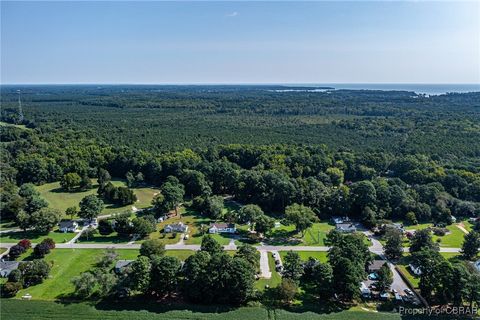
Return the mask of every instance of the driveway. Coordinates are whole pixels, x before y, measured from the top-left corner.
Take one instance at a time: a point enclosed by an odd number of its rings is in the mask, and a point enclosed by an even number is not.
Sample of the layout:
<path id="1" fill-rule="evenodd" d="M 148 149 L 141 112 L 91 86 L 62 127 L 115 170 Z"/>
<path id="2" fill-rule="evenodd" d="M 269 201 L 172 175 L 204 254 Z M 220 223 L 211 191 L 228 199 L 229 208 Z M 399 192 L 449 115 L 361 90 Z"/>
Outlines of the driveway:
<path id="1" fill-rule="evenodd" d="M 260 252 L 260 277 L 266 279 L 270 279 L 272 275 L 272 273 L 270 270 L 268 258 L 268 251 L 262 250 Z"/>

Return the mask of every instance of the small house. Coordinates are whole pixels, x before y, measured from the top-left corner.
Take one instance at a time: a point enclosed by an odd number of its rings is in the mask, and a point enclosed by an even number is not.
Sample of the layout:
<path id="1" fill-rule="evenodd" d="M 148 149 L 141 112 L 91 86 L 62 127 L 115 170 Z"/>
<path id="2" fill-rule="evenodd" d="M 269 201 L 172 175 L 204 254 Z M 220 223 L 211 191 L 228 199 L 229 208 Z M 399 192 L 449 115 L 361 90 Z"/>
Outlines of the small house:
<path id="1" fill-rule="evenodd" d="M 8 277 L 10 273 L 14 270 L 18 269 L 19 263 L 20 262 L 14 261 L 0 261 L 0 276 L 3 277 Z"/>
<path id="2" fill-rule="evenodd" d="M 339 223 L 337 224 L 336 225 L 336 230 L 340 232 L 348 233 L 352 233 L 357 231 L 356 226 L 352 223 Z"/>
<path id="3" fill-rule="evenodd" d="M 215 223 L 210 225 L 209 229 L 208 229 L 210 234 L 225 233 L 235 233 L 236 231 L 236 229 L 235 224 L 231 223 L 227 224 L 228 223 Z"/>
<path id="4" fill-rule="evenodd" d="M 115 273 L 119 274 L 123 272 L 127 266 L 128 267 L 134 260 L 118 260 L 115 265 L 114 269 Z"/>
<path id="5" fill-rule="evenodd" d="M 416 266 L 412 264 L 408 264 L 409 268 L 412 272 L 414 274 L 418 276 L 422 274 L 422 272 L 420 268 L 421 267 Z"/>
<path id="6" fill-rule="evenodd" d="M 347 217 L 333 216 L 332 218 L 332 222 L 335 224 L 341 224 L 350 222 L 350 219 Z"/>
<path id="7" fill-rule="evenodd" d="M 181 222 L 178 223 L 165 225 L 167 226 L 164 227 L 164 232 L 167 233 L 183 233 L 187 232 L 188 228 L 189 227 Z"/>
<path id="8" fill-rule="evenodd" d="M 63 220 L 65 221 L 60 221 L 59 226 L 59 231 L 65 233 L 69 232 L 73 232 L 77 231 L 78 227 L 78 223 L 76 221 L 70 220 Z"/>
<path id="9" fill-rule="evenodd" d="M 368 267 L 368 271 L 371 273 L 375 273 L 379 271 L 386 262 L 385 260 L 373 260 Z"/>
<path id="10" fill-rule="evenodd" d="M 478 260 L 474 263 L 475 269 L 476 267 L 476 270 L 480 272 L 480 259 Z"/>
<path id="11" fill-rule="evenodd" d="M 366 298 L 370 298 L 371 296 L 371 291 L 368 287 L 364 282 L 361 282 L 360 290 L 361 292 L 362 297 Z"/>

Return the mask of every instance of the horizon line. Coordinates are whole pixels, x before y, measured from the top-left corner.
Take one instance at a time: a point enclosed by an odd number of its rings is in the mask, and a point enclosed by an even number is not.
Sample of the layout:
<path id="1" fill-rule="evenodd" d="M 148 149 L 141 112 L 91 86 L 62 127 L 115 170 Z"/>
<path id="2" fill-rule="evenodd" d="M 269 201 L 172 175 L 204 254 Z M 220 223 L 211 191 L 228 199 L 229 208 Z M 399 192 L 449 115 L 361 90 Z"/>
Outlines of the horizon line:
<path id="1" fill-rule="evenodd" d="M 174 82 L 170 83 L 166 82 L 151 83 L 133 82 L 120 82 L 116 83 L 110 82 L 80 82 L 76 83 L 72 82 L 58 83 L 53 82 L 51 83 L 0 83 L 1 86 L 42 85 L 109 85 L 113 86 L 118 85 L 158 85 L 189 86 L 228 85 L 234 86 L 249 85 L 316 85 L 314 86 L 323 85 L 480 85 L 480 83 L 468 82 L 446 83 L 448 82 Z"/>

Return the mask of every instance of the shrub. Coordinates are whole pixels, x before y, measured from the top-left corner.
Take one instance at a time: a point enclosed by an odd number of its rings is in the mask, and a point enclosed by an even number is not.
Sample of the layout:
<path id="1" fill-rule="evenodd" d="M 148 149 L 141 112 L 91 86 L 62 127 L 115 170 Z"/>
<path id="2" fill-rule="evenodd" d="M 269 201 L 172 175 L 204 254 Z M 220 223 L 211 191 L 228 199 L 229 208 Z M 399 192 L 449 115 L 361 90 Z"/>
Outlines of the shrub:
<path id="1" fill-rule="evenodd" d="M 31 248 L 31 241 L 27 239 L 23 239 L 18 242 L 18 245 L 23 247 L 27 250 Z"/>
<path id="2" fill-rule="evenodd" d="M 23 246 L 16 244 L 18 245 L 15 245 L 10 248 L 9 255 L 10 259 L 14 260 L 18 258 L 21 254 L 23 254 L 26 250 Z"/>
<path id="3" fill-rule="evenodd" d="M 112 222 L 109 220 L 103 219 L 105 220 L 100 220 L 98 224 L 98 230 L 101 235 L 107 235 L 111 234 L 114 230 L 113 229 Z"/>
<path id="4" fill-rule="evenodd" d="M 6 282 L 1 288 L 1 296 L 4 297 L 12 297 L 16 295 L 21 288 L 22 290 L 22 284 L 18 282 Z"/>
<path id="5" fill-rule="evenodd" d="M 16 269 L 14 270 L 12 270 L 8 277 L 8 281 L 11 282 L 21 282 L 22 278 L 22 274 L 20 270 Z"/>
<path id="6" fill-rule="evenodd" d="M 434 227 L 436 228 L 432 228 L 432 231 L 434 235 L 439 236 L 445 236 L 445 235 L 448 231 L 448 229 L 444 228 Z"/>
<path id="7" fill-rule="evenodd" d="M 49 249 L 54 249 L 55 247 L 55 243 L 53 239 L 49 238 L 45 238 L 41 243 L 44 243 L 48 245 Z"/>
<path id="8" fill-rule="evenodd" d="M 38 258 L 43 258 L 46 254 L 50 253 L 50 248 L 48 244 L 43 242 L 34 247 L 34 255 Z"/>

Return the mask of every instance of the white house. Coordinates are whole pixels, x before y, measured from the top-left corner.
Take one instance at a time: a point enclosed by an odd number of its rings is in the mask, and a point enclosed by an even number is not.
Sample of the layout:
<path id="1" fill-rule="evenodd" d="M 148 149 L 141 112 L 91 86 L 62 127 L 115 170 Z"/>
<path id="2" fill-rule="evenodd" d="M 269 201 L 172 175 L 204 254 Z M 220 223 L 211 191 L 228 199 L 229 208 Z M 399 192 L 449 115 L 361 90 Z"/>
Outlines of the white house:
<path id="1" fill-rule="evenodd" d="M 3 277 L 8 277 L 9 275 L 12 271 L 17 269 L 19 265 L 19 262 L 15 261 L 0 261 L 0 276 Z"/>
<path id="2" fill-rule="evenodd" d="M 336 225 L 336 230 L 340 232 L 349 233 L 355 232 L 357 231 L 356 226 L 352 223 L 339 223 L 337 224 Z"/>
<path id="3" fill-rule="evenodd" d="M 78 228 L 78 224 L 76 221 L 70 220 L 64 220 L 66 221 L 61 221 L 59 224 L 59 229 L 60 231 L 65 233 L 70 232 L 75 232 Z"/>
<path id="4" fill-rule="evenodd" d="M 183 233 L 187 232 L 188 228 L 189 227 L 181 222 L 174 224 L 169 224 L 164 227 L 164 232 L 167 233 Z"/>
<path id="5" fill-rule="evenodd" d="M 209 232 L 210 234 L 223 233 L 235 233 L 236 231 L 236 229 L 235 224 L 231 223 L 230 224 L 222 223 L 213 223 L 215 224 L 211 224 L 209 228 Z"/>
<path id="6" fill-rule="evenodd" d="M 368 287 L 364 282 L 361 282 L 361 286 L 360 289 L 361 293 L 364 298 L 370 298 L 371 296 L 371 291 Z"/>
<path id="7" fill-rule="evenodd" d="M 410 264 L 408 265 L 410 269 L 412 272 L 413 273 L 418 276 L 422 274 L 422 272 L 420 268 L 421 267 L 418 267 L 412 264 Z"/>

